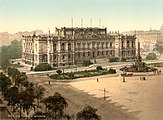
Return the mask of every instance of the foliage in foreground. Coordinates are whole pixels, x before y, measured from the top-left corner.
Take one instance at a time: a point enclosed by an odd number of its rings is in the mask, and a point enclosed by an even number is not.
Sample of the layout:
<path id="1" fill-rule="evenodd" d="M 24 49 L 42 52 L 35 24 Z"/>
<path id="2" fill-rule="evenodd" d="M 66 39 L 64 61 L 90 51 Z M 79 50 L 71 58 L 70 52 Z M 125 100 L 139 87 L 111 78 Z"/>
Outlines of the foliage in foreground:
<path id="1" fill-rule="evenodd" d="M 92 107 L 88 105 L 84 107 L 82 111 L 81 109 L 81 111 L 77 113 L 77 120 L 101 120 L 101 117 L 96 113 L 97 111 L 97 109 Z"/>
<path id="2" fill-rule="evenodd" d="M 4 73 L 0 73 L 0 91 L 7 102 L 9 107 L 10 105 L 13 110 L 13 112 L 19 110 L 20 115 L 19 118 L 21 119 L 23 118 L 22 113 L 22 112 L 27 115 L 26 119 L 33 119 L 31 120 L 41 119 L 54 120 L 52 119 L 59 120 L 70 120 L 74 119 L 74 116 L 76 118 L 73 114 L 71 115 L 65 113 L 65 109 L 67 108 L 68 104 L 65 98 L 63 97 L 57 92 L 52 96 L 50 96 L 46 98 L 44 98 L 44 92 L 45 90 L 41 85 L 32 83 L 27 80 L 27 77 L 25 73 L 21 73 L 21 72 L 14 68 L 9 68 L 8 72 L 8 76 L 7 77 Z M 100 116 L 96 114 L 97 109 L 90 107 L 92 106 L 88 106 L 76 115 L 76 116 L 82 120 L 100 120 Z M 43 104 L 46 106 L 46 110 L 43 110 L 44 112 L 40 112 L 39 110 L 43 111 L 41 109 L 43 108 L 39 109 L 41 106 L 42 108 Z M 28 118 L 31 111 L 32 111 L 34 117 Z M 89 115 L 84 115 L 87 111 Z M 42 106 L 39 105 L 39 103 L 42 104 Z M 37 111 L 35 111 L 35 110 L 37 106 Z"/>

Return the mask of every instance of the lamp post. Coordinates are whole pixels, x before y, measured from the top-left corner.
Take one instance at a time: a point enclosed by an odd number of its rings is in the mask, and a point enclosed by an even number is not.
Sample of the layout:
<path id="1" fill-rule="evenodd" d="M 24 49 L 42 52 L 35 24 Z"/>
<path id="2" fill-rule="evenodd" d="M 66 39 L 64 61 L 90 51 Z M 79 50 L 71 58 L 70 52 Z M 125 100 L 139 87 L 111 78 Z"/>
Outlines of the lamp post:
<path id="1" fill-rule="evenodd" d="M 106 100 L 106 93 L 108 93 L 108 91 L 106 91 L 105 87 L 104 89 L 104 100 Z"/>

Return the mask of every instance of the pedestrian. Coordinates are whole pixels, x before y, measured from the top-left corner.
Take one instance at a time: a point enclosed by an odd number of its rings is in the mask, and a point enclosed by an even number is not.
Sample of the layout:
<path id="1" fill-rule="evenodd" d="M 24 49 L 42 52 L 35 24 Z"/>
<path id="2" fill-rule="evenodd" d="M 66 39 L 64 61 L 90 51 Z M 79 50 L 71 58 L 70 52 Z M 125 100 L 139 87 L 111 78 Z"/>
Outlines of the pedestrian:
<path id="1" fill-rule="evenodd" d="M 125 82 L 125 77 L 123 75 L 123 82 Z"/>
<path id="2" fill-rule="evenodd" d="M 50 84 L 50 79 L 49 81 L 49 86 Z"/>
<path id="3" fill-rule="evenodd" d="M 141 78 L 139 79 L 143 81 L 143 77 L 139 77 Z"/>
<path id="4" fill-rule="evenodd" d="M 146 80 L 145 76 L 144 78 L 143 76 L 143 80 Z"/>
<path id="5" fill-rule="evenodd" d="M 99 82 L 98 78 L 97 77 L 97 82 Z"/>

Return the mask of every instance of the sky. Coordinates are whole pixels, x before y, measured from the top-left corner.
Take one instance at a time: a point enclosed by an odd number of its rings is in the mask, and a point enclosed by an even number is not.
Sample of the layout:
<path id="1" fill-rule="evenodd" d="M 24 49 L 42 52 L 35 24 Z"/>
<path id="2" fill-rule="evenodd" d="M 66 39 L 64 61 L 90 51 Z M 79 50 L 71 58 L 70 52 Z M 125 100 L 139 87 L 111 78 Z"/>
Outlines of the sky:
<path id="1" fill-rule="evenodd" d="M 30 31 L 38 29 L 47 32 L 48 30 L 53 31 L 55 30 L 55 27 L 81 27 L 81 19 L 83 19 L 83 27 L 107 27 L 107 31 L 118 31 L 143 30 L 147 30 L 154 29 L 159 30 L 163 22 L 163 0 L 0 0 L 0 32 L 4 32 L 15 33 L 19 31 Z M 102 22 L 99 25 L 99 19 Z M 72 23 L 72 17 L 73 19 L 73 26 Z"/>

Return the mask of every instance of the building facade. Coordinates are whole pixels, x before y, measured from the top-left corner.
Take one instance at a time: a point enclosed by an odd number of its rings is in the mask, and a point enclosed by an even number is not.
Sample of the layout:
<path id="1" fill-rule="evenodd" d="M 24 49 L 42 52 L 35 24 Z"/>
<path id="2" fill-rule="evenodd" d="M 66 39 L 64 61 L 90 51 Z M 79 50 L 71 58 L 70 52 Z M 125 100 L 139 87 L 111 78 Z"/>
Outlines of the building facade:
<path id="1" fill-rule="evenodd" d="M 107 33 L 107 29 L 105 28 L 68 28 L 64 27 L 60 29 L 56 28 L 56 34 L 55 36 L 50 34 L 50 32 L 49 31 L 49 35 L 35 35 L 35 34 L 31 36 L 23 36 L 22 43 L 22 58 L 25 63 L 31 65 L 31 66 L 35 66 L 41 63 L 47 63 L 51 65 L 53 67 L 57 66 L 74 65 L 79 64 L 83 62 L 83 60 L 91 60 L 95 62 L 96 62 L 96 59 L 106 58 L 109 59 L 116 58 L 123 59 L 121 58 L 128 59 L 135 59 L 136 49 L 135 43 L 136 39 L 136 35 L 124 35 L 117 32 L 118 33 Z"/>

